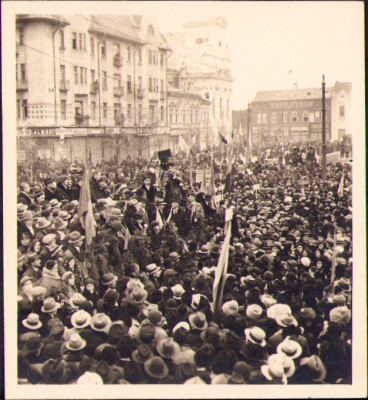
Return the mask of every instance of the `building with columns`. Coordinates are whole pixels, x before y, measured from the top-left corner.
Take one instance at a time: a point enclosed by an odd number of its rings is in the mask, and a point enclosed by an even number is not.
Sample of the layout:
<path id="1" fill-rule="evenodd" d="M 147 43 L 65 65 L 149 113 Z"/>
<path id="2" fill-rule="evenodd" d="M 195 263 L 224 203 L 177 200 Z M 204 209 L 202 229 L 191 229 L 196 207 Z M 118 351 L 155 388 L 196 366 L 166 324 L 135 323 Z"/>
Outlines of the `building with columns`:
<path id="1" fill-rule="evenodd" d="M 168 68 L 179 70 L 183 68 L 187 70 L 191 89 L 199 94 L 212 103 L 209 115 L 209 129 L 210 141 L 217 140 L 219 131 L 226 135 L 230 135 L 232 125 L 231 120 L 231 101 L 232 83 L 234 79 L 231 74 L 230 65 L 230 59 L 228 47 L 224 40 L 227 23 L 223 17 L 220 16 L 213 19 L 195 22 L 191 22 L 184 24 L 181 32 L 177 33 L 169 33 L 164 36 L 172 50 L 168 57 Z M 202 139 L 200 143 L 206 143 Z"/>

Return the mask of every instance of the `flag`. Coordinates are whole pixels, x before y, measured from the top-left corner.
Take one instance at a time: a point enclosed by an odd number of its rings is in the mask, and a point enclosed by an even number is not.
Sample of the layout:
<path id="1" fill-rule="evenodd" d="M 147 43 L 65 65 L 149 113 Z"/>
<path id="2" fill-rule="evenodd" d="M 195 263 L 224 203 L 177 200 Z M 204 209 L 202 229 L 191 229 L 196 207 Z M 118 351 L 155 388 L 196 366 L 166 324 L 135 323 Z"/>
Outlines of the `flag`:
<path id="1" fill-rule="evenodd" d="M 222 247 L 215 273 L 215 277 L 213 285 L 213 311 L 215 316 L 217 315 L 221 307 L 226 274 L 227 274 L 228 262 L 230 241 L 231 235 L 231 218 L 228 222 L 224 243 Z"/>
<path id="2" fill-rule="evenodd" d="M 94 217 L 93 215 L 91 197 L 90 193 L 89 176 L 88 169 L 86 165 L 85 168 L 82 184 L 80 191 L 78 210 L 78 218 L 82 226 L 85 231 L 86 240 L 86 244 L 88 247 L 91 243 L 93 238 L 96 234 Z"/>
<path id="3" fill-rule="evenodd" d="M 187 157 L 189 155 L 190 151 L 191 150 L 189 146 L 182 137 L 183 136 L 179 135 L 178 145 L 178 149 L 186 153 Z"/>
<path id="4" fill-rule="evenodd" d="M 344 172 L 343 170 L 343 174 L 342 174 L 338 189 L 338 193 L 337 191 L 339 197 L 342 197 L 343 196 L 344 186 Z"/>
<path id="5" fill-rule="evenodd" d="M 219 132 L 218 133 L 219 135 L 222 142 L 222 143 L 227 144 L 228 144 L 228 140 Z"/>
<path id="6" fill-rule="evenodd" d="M 234 166 L 234 159 L 233 148 L 232 146 L 230 153 L 227 165 L 227 168 L 225 180 L 225 184 L 224 193 L 230 192 L 231 191 L 232 181 L 232 176 L 235 171 Z"/>

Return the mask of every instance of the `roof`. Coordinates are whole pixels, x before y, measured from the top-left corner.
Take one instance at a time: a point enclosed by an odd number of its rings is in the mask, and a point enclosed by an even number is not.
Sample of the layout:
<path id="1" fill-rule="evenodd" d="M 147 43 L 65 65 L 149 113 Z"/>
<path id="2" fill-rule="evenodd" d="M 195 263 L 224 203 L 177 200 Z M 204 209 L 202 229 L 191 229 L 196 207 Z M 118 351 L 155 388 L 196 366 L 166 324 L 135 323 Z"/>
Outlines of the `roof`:
<path id="1" fill-rule="evenodd" d="M 254 97 L 253 102 L 278 101 L 298 100 L 315 99 L 321 99 L 322 93 L 321 88 L 308 88 L 306 89 L 298 89 L 284 90 L 262 91 L 258 91 Z M 333 88 L 326 88 L 326 98 L 331 97 L 331 92 Z"/>

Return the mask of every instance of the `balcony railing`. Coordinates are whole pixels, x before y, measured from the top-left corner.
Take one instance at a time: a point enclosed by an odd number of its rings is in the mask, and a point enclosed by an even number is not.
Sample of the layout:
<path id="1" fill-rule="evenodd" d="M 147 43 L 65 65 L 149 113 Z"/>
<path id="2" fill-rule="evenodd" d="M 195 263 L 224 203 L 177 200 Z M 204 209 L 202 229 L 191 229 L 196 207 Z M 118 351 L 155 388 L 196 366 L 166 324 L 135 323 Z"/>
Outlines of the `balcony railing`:
<path id="1" fill-rule="evenodd" d="M 98 82 L 95 82 L 91 84 L 90 87 L 90 93 L 97 93 L 99 91 L 99 87 Z"/>
<path id="2" fill-rule="evenodd" d="M 124 96 L 124 87 L 122 86 L 118 86 L 113 88 L 114 92 L 114 96 L 116 97 L 120 97 Z"/>
<path id="3" fill-rule="evenodd" d="M 123 61 L 122 57 L 118 54 L 114 56 L 113 61 L 113 65 L 117 67 L 121 67 L 123 65 Z"/>
<path id="4" fill-rule="evenodd" d="M 79 126 L 88 126 L 90 117 L 87 115 L 80 114 L 76 114 L 75 117 L 75 124 Z"/>
<path id="5" fill-rule="evenodd" d="M 69 80 L 61 80 L 60 83 L 60 91 L 66 91 L 70 90 L 70 87 Z"/>
<path id="6" fill-rule="evenodd" d="M 139 98 L 143 98 L 144 96 L 144 90 L 142 89 L 138 89 L 137 92 L 137 97 Z"/>
<path id="7" fill-rule="evenodd" d="M 28 80 L 26 79 L 24 80 L 18 80 L 17 83 L 17 91 L 27 91 L 28 89 Z"/>

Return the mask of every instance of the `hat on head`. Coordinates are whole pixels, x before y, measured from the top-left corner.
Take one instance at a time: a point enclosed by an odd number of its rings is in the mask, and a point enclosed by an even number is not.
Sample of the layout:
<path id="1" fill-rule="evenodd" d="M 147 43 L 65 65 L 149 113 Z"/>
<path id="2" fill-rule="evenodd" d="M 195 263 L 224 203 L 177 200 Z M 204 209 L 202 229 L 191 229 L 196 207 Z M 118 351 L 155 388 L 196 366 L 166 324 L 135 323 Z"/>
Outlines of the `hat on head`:
<path id="1" fill-rule="evenodd" d="M 52 233 L 48 234 L 46 234 L 42 239 L 42 243 L 45 245 L 49 245 L 52 241 L 56 239 L 56 234 Z"/>
<path id="2" fill-rule="evenodd" d="M 30 292 L 33 297 L 37 297 L 44 296 L 46 294 L 47 290 L 45 287 L 41 286 L 34 286 L 31 290 L 31 292 Z"/>
<path id="3" fill-rule="evenodd" d="M 257 304 L 249 304 L 246 309 L 246 313 L 247 317 L 253 320 L 258 320 L 262 315 L 263 311 L 262 307 Z"/>
<path id="4" fill-rule="evenodd" d="M 209 343 L 205 343 L 198 349 L 197 350 L 194 357 L 196 362 L 199 367 L 206 367 L 210 365 L 212 361 L 215 356 L 215 349 L 213 345 Z"/>
<path id="5" fill-rule="evenodd" d="M 72 244 L 80 241 L 84 239 L 85 237 L 85 236 L 80 234 L 80 232 L 76 231 L 74 231 L 69 234 L 69 236 L 68 243 Z"/>
<path id="6" fill-rule="evenodd" d="M 275 319 L 278 325 L 282 327 L 286 327 L 292 325 L 297 326 L 298 324 L 297 320 L 290 314 L 292 313 L 285 313 L 277 315 Z"/>
<path id="7" fill-rule="evenodd" d="M 349 323 L 351 318 L 351 311 L 346 305 L 344 306 L 339 306 L 334 308 L 330 310 L 329 317 L 330 321 L 333 322 L 344 325 Z"/>
<path id="8" fill-rule="evenodd" d="M 43 346 L 42 340 L 39 336 L 37 337 L 32 337 L 27 340 L 24 344 L 24 346 L 23 348 L 26 354 L 34 354 L 38 352 Z"/>
<path id="9" fill-rule="evenodd" d="M 244 361 L 239 361 L 234 365 L 233 370 L 233 372 L 241 375 L 246 380 L 248 379 L 251 369 L 250 365 L 249 365 Z"/>
<path id="10" fill-rule="evenodd" d="M 293 375 L 295 371 L 295 365 L 293 360 L 289 357 L 282 353 L 277 353 L 269 356 L 267 362 L 269 366 L 274 365 L 278 365 L 282 366 L 286 378 L 287 378 Z"/>
<path id="11" fill-rule="evenodd" d="M 51 222 L 46 219 L 47 218 L 41 217 L 39 218 L 38 218 L 36 223 L 35 226 L 38 229 L 43 229 L 51 225 Z"/>
<path id="12" fill-rule="evenodd" d="M 26 275 L 22 277 L 20 281 L 20 285 L 21 287 L 25 285 L 25 283 L 29 282 L 29 281 L 33 282 L 33 278 L 30 276 Z"/>
<path id="13" fill-rule="evenodd" d="M 76 382 L 77 384 L 88 385 L 99 385 L 99 384 L 103 385 L 104 383 L 102 377 L 98 373 L 94 372 L 87 371 L 79 377 Z"/>
<path id="14" fill-rule="evenodd" d="M 202 330 L 206 329 L 208 326 L 207 320 L 206 319 L 206 315 L 202 312 L 199 312 L 189 315 L 189 322 L 191 326 L 193 329 Z"/>
<path id="15" fill-rule="evenodd" d="M 111 272 L 103 274 L 103 276 L 101 282 L 102 285 L 109 285 L 117 281 L 118 279 L 118 277 L 112 273 L 109 273 Z"/>
<path id="16" fill-rule="evenodd" d="M 51 228 L 57 230 L 61 230 L 65 229 L 68 225 L 68 223 L 59 217 L 54 220 L 52 225 Z"/>
<path id="17" fill-rule="evenodd" d="M 178 343 L 175 342 L 173 338 L 169 337 L 166 338 L 161 340 L 157 343 L 156 348 L 157 351 L 161 357 L 171 359 L 180 351 L 180 347 Z"/>
<path id="18" fill-rule="evenodd" d="M 309 367 L 310 370 L 314 373 L 315 373 L 315 378 L 313 378 L 313 381 L 317 382 L 321 382 L 322 381 L 326 378 L 327 374 L 327 370 L 324 364 L 320 358 L 316 355 L 311 355 L 313 356 L 301 358 L 300 360 L 300 364 L 301 366 L 305 365 Z"/>
<path id="19" fill-rule="evenodd" d="M 144 343 L 150 343 L 155 337 L 156 330 L 154 325 L 150 323 L 143 325 L 139 328 L 138 335 L 139 339 Z"/>
<path id="20" fill-rule="evenodd" d="M 171 289 L 173 293 L 173 297 L 178 300 L 179 298 L 180 300 L 182 296 L 185 291 L 185 290 L 182 285 L 178 284 L 177 284 L 173 286 L 172 285 Z"/>
<path id="21" fill-rule="evenodd" d="M 272 305 L 267 309 L 267 317 L 272 319 L 276 319 L 276 316 L 283 314 L 291 314 L 291 310 L 290 306 L 286 304 L 277 303 Z"/>
<path id="22" fill-rule="evenodd" d="M 67 382 L 71 375 L 71 370 L 65 361 L 61 359 L 58 360 L 50 359 L 43 364 L 42 369 L 42 376 L 44 380 L 44 383 L 49 384 L 63 384 Z"/>
<path id="23" fill-rule="evenodd" d="M 62 174 L 62 176 L 61 174 L 57 180 L 58 183 L 62 183 L 69 178 L 68 177 L 66 174 Z"/>
<path id="24" fill-rule="evenodd" d="M 147 291 L 138 287 L 137 287 L 132 290 L 132 291 L 128 296 L 128 298 L 127 298 L 129 302 L 137 304 L 141 304 L 147 299 L 148 293 Z"/>
<path id="25" fill-rule="evenodd" d="M 50 297 L 51 298 L 46 298 L 43 302 L 43 306 L 41 307 L 41 311 L 45 313 L 49 313 L 53 312 L 62 306 L 61 305 L 61 304 L 57 302 L 56 302 L 54 298 Z"/>
<path id="26" fill-rule="evenodd" d="M 80 293 L 76 293 L 72 295 L 72 296 L 69 300 L 69 304 L 74 308 L 79 308 L 79 307 L 82 302 L 86 300 L 86 298 Z"/>
<path id="27" fill-rule="evenodd" d="M 110 329 L 111 325 L 111 320 L 106 314 L 102 313 L 96 313 L 91 319 L 90 324 L 91 328 L 96 331 L 99 332 L 103 332 L 108 333 Z"/>
<path id="28" fill-rule="evenodd" d="M 17 206 L 17 215 L 20 216 L 28 209 L 28 206 L 22 203 L 18 203 Z"/>
<path id="29" fill-rule="evenodd" d="M 144 362 L 144 368 L 147 374 L 152 377 L 157 378 L 163 378 L 167 376 L 169 372 L 169 370 L 167 366 L 162 358 L 157 356 L 155 356 Z"/>
<path id="30" fill-rule="evenodd" d="M 71 317 L 71 323 L 74 327 L 79 329 L 87 327 L 90 323 L 92 317 L 91 316 L 89 313 L 83 310 L 78 310 L 80 311 L 76 311 Z"/>
<path id="31" fill-rule="evenodd" d="M 81 337 L 78 333 L 74 333 L 70 338 L 65 344 L 65 346 L 68 350 L 73 351 L 78 351 L 83 349 L 86 345 L 86 341 L 83 339 Z"/>
<path id="32" fill-rule="evenodd" d="M 103 301 L 105 305 L 110 306 L 111 306 L 115 305 L 118 299 L 119 295 L 117 291 L 113 289 L 108 289 L 105 293 L 103 297 Z"/>
<path id="33" fill-rule="evenodd" d="M 146 361 L 154 356 L 150 347 L 150 346 L 144 343 L 141 343 L 138 348 L 132 352 L 132 356 L 133 360 L 141 364 L 144 364 L 145 362 Z"/>
<path id="34" fill-rule="evenodd" d="M 28 210 L 24 211 L 21 215 L 21 219 L 22 221 L 29 220 L 33 218 L 33 213 L 31 211 Z"/>
<path id="35" fill-rule="evenodd" d="M 303 256 L 305 257 L 301 257 L 300 261 L 303 266 L 305 267 L 309 267 L 311 265 L 311 261 L 310 258 Z"/>
<path id="36" fill-rule="evenodd" d="M 342 289 L 344 293 L 345 292 L 351 292 L 351 285 L 349 279 L 343 277 L 341 278 L 335 282 L 335 285 Z"/>
<path id="37" fill-rule="evenodd" d="M 39 318 L 39 315 L 35 313 L 30 313 L 27 317 L 27 318 L 22 320 L 22 325 L 31 330 L 35 330 L 39 329 L 42 325 L 42 324 Z"/>
<path id="38" fill-rule="evenodd" d="M 266 345 L 266 339 L 265 341 L 266 335 L 264 331 L 264 330 L 258 327 L 254 327 L 250 328 L 246 328 L 244 331 L 247 343 L 248 341 L 252 343 L 263 347 Z"/>
<path id="39" fill-rule="evenodd" d="M 157 309 L 158 310 L 153 310 L 148 313 L 148 320 L 154 325 L 160 325 L 160 322 L 161 324 L 163 319 L 162 317 L 162 313 Z"/>
<path id="40" fill-rule="evenodd" d="M 238 302 L 235 300 L 231 300 L 226 302 L 222 305 L 222 310 L 225 315 L 233 315 L 237 313 L 239 308 Z"/>
<path id="41" fill-rule="evenodd" d="M 54 198 L 55 199 L 51 199 L 49 202 L 49 204 L 52 209 L 57 207 L 61 205 L 58 200 Z"/>
<path id="42" fill-rule="evenodd" d="M 286 339 L 277 346 L 277 353 L 284 353 L 284 354 L 292 359 L 296 358 L 300 356 L 302 352 L 302 346 L 297 342 L 287 337 Z"/>
<path id="43" fill-rule="evenodd" d="M 154 274 L 154 273 L 159 271 L 162 269 L 155 263 L 150 263 L 152 264 L 148 264 L 145 268 L 146 272 L 147 270 L 148 275 Z"/>

